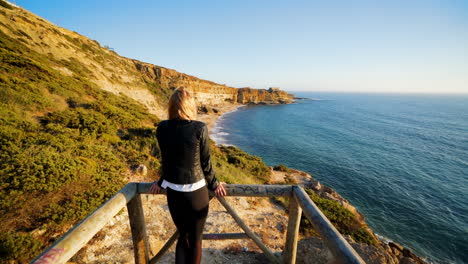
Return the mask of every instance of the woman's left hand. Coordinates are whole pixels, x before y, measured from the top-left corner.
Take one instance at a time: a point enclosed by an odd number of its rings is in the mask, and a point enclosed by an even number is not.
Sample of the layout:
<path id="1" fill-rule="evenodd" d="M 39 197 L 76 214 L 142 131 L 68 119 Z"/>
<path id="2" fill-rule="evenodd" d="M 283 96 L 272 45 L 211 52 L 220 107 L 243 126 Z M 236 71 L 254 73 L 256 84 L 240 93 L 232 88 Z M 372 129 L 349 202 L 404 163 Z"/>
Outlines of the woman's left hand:
<path id="1" fill-rule="evenodd" d="M 221 182 L 218 186 L 214 191 L 215 195 L 218 196 L 218 197 L 227 195 L 227 192 L 224 186 L 226 184 L 225 182 Z"/>
<path id="2" fill-rule="evenodd" d="M 161 190 L 161 188 L 158 184 L 157 181 L 155 181 L 150 188 L 150 193 L 155 194 L 159 194 Z"/>

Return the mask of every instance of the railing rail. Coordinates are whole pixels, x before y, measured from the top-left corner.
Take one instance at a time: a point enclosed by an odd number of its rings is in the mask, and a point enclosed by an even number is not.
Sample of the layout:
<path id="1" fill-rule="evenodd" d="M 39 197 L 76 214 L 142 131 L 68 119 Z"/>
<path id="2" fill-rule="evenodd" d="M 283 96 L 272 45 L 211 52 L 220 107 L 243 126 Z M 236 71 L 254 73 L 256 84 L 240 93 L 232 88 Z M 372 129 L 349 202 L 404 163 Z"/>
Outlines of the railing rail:
<path id="1" fill-rule="evenodd" d="M 290 197 L 288 228 L 283 255 L 281 260 L 269 250 L 255 233 L 251 231 L 225 199 L 221 197 L 217 198 L 239 225 L 246 233 L 220 234 L 204 234 L 203 239 L 241 239 L 247 237 L 251 238 L 265 254 L 271 263 L 295 263 L 296 257 L 298 233 L 302 211 L 322 237 L 325 243 L 339 263 L 365 263 L 357 253 L 333 226 L 300 186 L 286 185 L 249 185 L 229 184 L 225 186 L 229 196 L 268 197 Z M 151 183 L 129 183 L 115 195 L 65 234 L 57 241 L 31 262 L 35 264 L 52 263 L 65 263 L 77 252 L 123 208 L 127 206 L 134 248 L 135 263 L 139 264 L 156 263 L 176 240 L 178 233 L 174 233 L 158 253 L 150 259 L 149 252 L 149 247 L 140 194 L 149 194 Z M 164 190 L 160 193 L 165 194 Z"/>

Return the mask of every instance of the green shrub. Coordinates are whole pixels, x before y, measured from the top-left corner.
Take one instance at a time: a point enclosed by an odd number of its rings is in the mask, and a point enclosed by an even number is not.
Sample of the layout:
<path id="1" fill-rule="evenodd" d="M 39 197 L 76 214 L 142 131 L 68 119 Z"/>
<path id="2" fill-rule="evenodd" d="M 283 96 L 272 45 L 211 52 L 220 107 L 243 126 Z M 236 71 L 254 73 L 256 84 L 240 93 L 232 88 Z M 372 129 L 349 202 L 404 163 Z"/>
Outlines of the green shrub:
<path id="1" fill-rule="evenodd" d="M 279 165 L 277 165 L 272 168 L 276 171 L 280 171 L 288 173 L 292 172 L 292 170 L 286 166 L 281 164 Z"/>
<path id="2" fill-rule="evenodd" d="M 44 246 L 42 242 L 35 239 L 29 234 L 22 232 L 9 232 L 5 233 L 0 233 L 0 263 L 12 263 L 6 260 L 14 260 L 21 263 L 26 263 L 30 260 L 32 256 L 39 254 Z"/>
<path id="3" fill-rule="evenodd" d="M 77 175 L 82 164 L 78 161 L 74 159 L 70 153 L 61 153 L 49 146 L 45 146 L 33 145 L 13 157 L 9 161 L 8 168 L 2 170 L 2 176 L 4 186 L 8 189 L 27 191 L 42 191 L 49 192 L 57 190 L 63 185 L 74 179 Z M 18 178 L 17 175 L 23 175 Z"/>
<path id="4" fill-rule="evenodd" d="M 115 134 L 117 130 L 116 124 L 113 124 L 112 121 L 103 114 L 98 112 L 79 108 L 73 109 L 68 109 L 64 111 L 50 113 L 41 120 L 46 125 L 51 123 L 60 124 L 67 128 L 76 129 L 80 131 L 81 135 L 94 135 L 98 137 L 104 134 Z"/>
<path id="5" fill-rule="evenodd" d="M 218 152 L 215 152 L 215 157 L 216 155 L 219 157 L 218 162 L 223 161 L 236 167 L 246 171 L 250 176 L 259 180 L 263 183 L 268 183 L 270 179 L 271 172 L 267 165 L 263 161 L 261 158 L 247 153 L 233 146 L 222 146 L 218 147 L 215 147 Z"/>
<path id="6" fill-rule="evenodd" d="M 322 212 L 342 235 L 350 235 L 355 241 L 365 243 L 371 245 L 375 245 L 377 242 L 372 234 L 369 233 L 353 213 L 343 207 L 340 203 L 320 197 L 313 191 L 309 189 L 305 189 L 307 193 L 312 200 Z M 313 227 L 309 220 L 303 215 L 301 219 L 301 231 L 310 235 L 319 235 Z"/>

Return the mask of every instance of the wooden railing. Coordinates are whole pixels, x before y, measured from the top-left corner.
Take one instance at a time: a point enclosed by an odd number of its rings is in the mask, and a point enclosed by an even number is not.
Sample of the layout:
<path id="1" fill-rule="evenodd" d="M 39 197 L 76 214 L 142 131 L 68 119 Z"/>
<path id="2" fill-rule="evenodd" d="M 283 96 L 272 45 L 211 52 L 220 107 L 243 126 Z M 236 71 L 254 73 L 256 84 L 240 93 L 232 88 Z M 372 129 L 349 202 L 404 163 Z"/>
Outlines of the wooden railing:
<path id="1" fill-rule="evenodd" d="M 349 244 L 333 226 L 300 186 L 284 185 L 247 185 L 227 184 L 226 189 L 229 196 L 270 197 L 290 197 L 289 215 L 285 246 L 281 258 L 272 253 L 259 238 L 242 220 L 225 198 L 217 197 L 220 202 L 232 216 L 245 233 L 209 234 L 204 234 L 202 239 L 243 239 L 247 237 L 253 240 L 263 252 L 271 263 L 295 263 L 297 247 L 299 225 L 302 211 L 310 221 L 321 236 L 338 263 L 365 263 Z M 30 263 L 38 264 L 43 263 L 65 263 L 77 252 L 123 208 L 127 207 L 132 235 L 134 250 L 135 264 L 156 263 L 172 245 L 178 237 L 177 230 L 155 256 L 150 257 L 148 238 L 140 194 L 149 194 L 151 183 L 129 183 L 114 196 L 79 223 Z"/>

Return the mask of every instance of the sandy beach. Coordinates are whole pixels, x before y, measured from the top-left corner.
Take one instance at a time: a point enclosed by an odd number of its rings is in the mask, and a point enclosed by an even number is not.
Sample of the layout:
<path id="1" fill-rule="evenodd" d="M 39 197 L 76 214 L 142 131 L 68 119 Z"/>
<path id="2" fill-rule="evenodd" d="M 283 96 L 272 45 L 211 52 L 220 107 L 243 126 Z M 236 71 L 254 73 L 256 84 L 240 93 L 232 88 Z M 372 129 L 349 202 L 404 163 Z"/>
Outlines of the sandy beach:
<path id="1" fill-rule="evenodd" d="M 233 111 L 238 108 L 245 105 L 239 104 L 226 104 L 219 106 L 215 107 L 218 111 L 218 113 L 213 113 L 213 112 L 206 114 L 198 114 L 197 120 L 204 122 L 208 125 L 210 136 L 213 131 L 213 129 L 219 117 L 226 113 Z"/>

